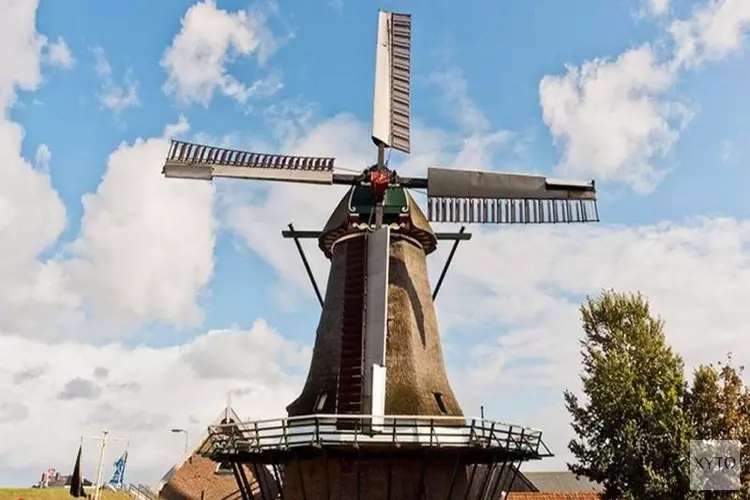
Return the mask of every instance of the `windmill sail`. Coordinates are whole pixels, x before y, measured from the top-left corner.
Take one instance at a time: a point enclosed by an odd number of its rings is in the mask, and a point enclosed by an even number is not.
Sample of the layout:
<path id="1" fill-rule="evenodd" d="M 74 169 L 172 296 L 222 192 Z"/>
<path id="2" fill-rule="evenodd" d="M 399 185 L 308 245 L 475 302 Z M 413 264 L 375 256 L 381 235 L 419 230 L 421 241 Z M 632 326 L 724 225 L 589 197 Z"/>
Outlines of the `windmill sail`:
<path id="1" fill-rule="evenodd" d="M 410 153 L 410 65 L 411 43 L 411 15 L 379 11 L 375 77 L 372 138 L 376 144 L 395 149 L 406 153 Z"/>
<path id="2" fill-rule="evenodd" d="M 594 182 L 552 180 L 543 176 L 493 172 L 430 168 L 428 172 L 428 219 L 433 222 L 514 224 L 521 223 L 569 223 L 595 222 L 599 221 Z"/>
<path id="3" fill-rule="evenodd" d="M 210 180 L 216 177 L 223 177 L 322 184 L 332 184 L 333 178 L 334 158 L 267 154 L 223 148 L 172 140 L 163 169 L 165 177 Z"/>

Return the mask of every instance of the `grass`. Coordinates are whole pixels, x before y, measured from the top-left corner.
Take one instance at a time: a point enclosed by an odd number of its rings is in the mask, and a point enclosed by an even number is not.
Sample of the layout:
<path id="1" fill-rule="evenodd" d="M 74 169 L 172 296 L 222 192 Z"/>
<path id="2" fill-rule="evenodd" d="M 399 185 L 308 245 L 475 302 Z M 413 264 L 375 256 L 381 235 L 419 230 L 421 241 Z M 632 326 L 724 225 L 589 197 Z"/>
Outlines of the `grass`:
<path id="1" fill-rule="evenodd" d="M 44 489 L 24 488 L 18 489 L 0 488 L 0 500 L 73 500 L 69 492 L 69 488 L 50 488 Z M 125 500 L 130 498 L 125 492 L 115 492 L 107 490 L 102 490 L 101 494 L 102 500 Z M 91 486 L 85 489 L 87 493 L 93 493 L 94 490 Z"/>

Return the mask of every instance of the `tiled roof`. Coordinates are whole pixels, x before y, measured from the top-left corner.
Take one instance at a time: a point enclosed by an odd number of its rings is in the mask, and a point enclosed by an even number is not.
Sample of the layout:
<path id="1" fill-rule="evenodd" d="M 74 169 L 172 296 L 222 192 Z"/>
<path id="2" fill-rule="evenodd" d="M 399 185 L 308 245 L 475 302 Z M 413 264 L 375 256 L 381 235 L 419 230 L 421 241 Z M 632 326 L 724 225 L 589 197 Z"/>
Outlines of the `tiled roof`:
<path id="1" fill-rule="evenodd" d="M 590 492 L 513 492 L 508 495 L 508 500 L 600 500 L 601 498 L 600 493 Z"/>
<path id="2" fill-rule="evenodd" d="M 543 492 L 602 492 L 602 487 L 584 477 L 578 477 L 570 471 L 530 471 L 523 473 L 529 482 L 533 484 L 536 490 Z"/>
<path id="3" fill-rule="evenodd" d="M 217 470 L 218 464 L 201 455 L 210 444 L 210 439 L 206 431 L 192 451 L 183 456 L 165 475 L 160 482 L 157 490 L 159 498 L 163 500 L 241 500 L 241 495 L 233 473 L 220 472 Z M 212 425 L 228 422 L 240 422 L 239 418 L 229 404 L 215 420 Z M 243 466 L 253 494 L 257 497 L 259 486 L 252 472 L 247 466 Z M 271 474 L 265 467 L 259 467 L 258 472 L 266 476 L 265 480 L 270 482 Z"/>
<path id="4" fill-rule="evenodd" d="M 195 455 L 199 454 L 209 441 L 209 437 L 207 427 L 206 430 L 200 437 L 193 449 L 186 453 L 170 468 L 157 485 L 155 491 L 158 492 L 167 484 L 175 473 L 190 459 Z M 219 425 L 225 420 L 240 422 L 240 419 L 231 407 L 228 404 L 214 420 L 211 425 Z"/>

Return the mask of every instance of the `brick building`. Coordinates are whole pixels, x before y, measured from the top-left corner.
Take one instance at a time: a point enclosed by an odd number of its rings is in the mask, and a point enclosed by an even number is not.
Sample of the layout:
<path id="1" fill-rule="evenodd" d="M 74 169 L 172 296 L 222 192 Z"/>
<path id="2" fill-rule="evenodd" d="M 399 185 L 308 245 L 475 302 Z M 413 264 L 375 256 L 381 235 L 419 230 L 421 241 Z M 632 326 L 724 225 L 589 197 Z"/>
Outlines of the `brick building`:
<path id="1" fill-rule="evenodd" d="M 160 499 L 169 500 L 240 500 L 241 496 L 231 466 L 227 464 L 218 464 L 201 455 L 209 449 L 208 435 L 207 431 L 201 438 L 195 448 L 184 455 L 163 477 L 156 488 Z M 218 425 L 224 423 L 237 423 L 241 421 L 229 404 L 219 415 L 211 425 Z M 253 490 L 256 494 L 259 489 L 255 475 L 246 467 L 245 472 Z M 271 474 L 263 468 L 263 473 Z"/>

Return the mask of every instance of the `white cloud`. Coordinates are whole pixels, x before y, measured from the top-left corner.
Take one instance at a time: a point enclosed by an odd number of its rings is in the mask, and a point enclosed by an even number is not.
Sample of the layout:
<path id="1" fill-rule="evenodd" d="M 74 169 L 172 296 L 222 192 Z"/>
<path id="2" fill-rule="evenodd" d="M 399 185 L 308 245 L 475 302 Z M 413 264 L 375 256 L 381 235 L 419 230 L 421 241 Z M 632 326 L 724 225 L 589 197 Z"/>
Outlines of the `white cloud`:
<path id="1" fill-rule="evenodd" d="M 673 149 L 681 130 L 693 116 L 690 109 L 678 100 L 669 97 L 669 92 L 684 69 L 721 59 L 741 48 L 745 30 L 750 23 L 750 3 L 744 0 L 709 0 L 695 10 L 689 19 L 674 21 L 668 29 L 675 42 L 674 55 L 668 60 L 659 63 L 653 46 L 647 44 L 624 52 L 614 60 L 596 59 L 577 66 L 568 66 L 566 75 L 547 75 L 540 81 L 540 100 L 544 120 L 564 153 L 559 168 L 568 175 L 593 176 L 602 181 L 617 181 L 628 185 L 640 192 L 650 192 L 668 172 L 667 167 L 655 164 Z M 657 1 L 650 3 L 657 11 L 669 3 Z"/>
<path id="2" fill-rule="evenodd" d="M 45 173 L 48 173 L 52 157 L 52 154 L 50 149 L 47 145 L 42 143 L 38 146 L 35 157 L 35 167 L 39 170 Z"/>
<path id="3" fill-rule="evenodd" d="M 3 42 L 0 46 L 0 109 L 4 112 L 14 103 L 17 89 L 28 90 L 35 90 L 41 81 L 40 66 L 41 49 L 46 42 L 46 38 L 35 31 L 36 12 L 38 1 L 11 0 L 1 3 L 0 8 L 0 32 Z"/>
<path id="4" fill-rule="evenodd" d="M 66 209 L 53 187 L 46 169 L 49 150 L 41 146 L 37 158 L 38 169 L 34 169 L 21 155 L 24 132 L 22 127 L 8 118 L 8 111 L 15 101 L 17 90 L 34 90 L 40 82 L 39 66 L 45 39 L 35 31 L 36 2 L 4 2 L 0 8 L 0 171 L 3 181 L 0 185 L 0 241 L 4 242 L 0 249 L 0 331 L 24 331 L 48 327 L 68 321 L 59 312 L 75 305 L 77 298 L 66 289 L 64 276 L 56 261 L 41 262 L 36 257 L 55 243 L 66 224 Z M 53 319 L 53 312 L 58 313 L 57 319 Z"/>
<path id="5" fill-rule="evenodd" d="M 117 84 L 112 77 L 112 68 L 106 57 L 104 50 L 100 47 L 96 47 L 92 50 L 95 60 L 95 70 L 101 79 L 101 92 L 97 96 L 101 105 L 117 114 L 128 108 L 139 106 L 138 89 L 138 82 L 133 79 L 131 69 L 127 70 L 122 84 Z"/>
<path id="6" fill-rule="evenodd" d="M 669 67 L 657 63 L 651 47 L 643 46 L 626 52 L 613 61 L 602 59 L 586 62 L 580 68 L 569 65 L 565 76 L 545 76 L 540 83 L 540 100 L 544 119 L 556 141 L 563 147 L 563 157 L 559 167 L 565 174 L 575 177 L 594 177 L 598 180 L 623 182 L 642 192 L 648 192 L 662 179 L 666 172 L 654 165 L 652 159 L 670 151 L 678 137 L 678 131 L 689 116 L 687 110 L 677 102 L 664 100 L 661 95 L 674 84 L 676 75 Z"/>
<path id="7" fill-rule="evenodd" d="M 39 67 L 45 38 L 35 31 L 35 5 L 27 1 L 0 6 L 0 24 L 11 20 L 8 29 L 0 30 L 0 112 L 0 172 L 5 180 L 0 185 L 0 288 L 0 334 L 20 334 L 58 340 L 64 333 L 79 338 L 94 334 L 104 338 L 107 329 L 93 329 L 83 323 L 85 317 L 100 319 L 105 316 L 112 331 L 116 319 L 129 326 L 138 322 L 163 321 L 181 325 L 196 324 L 202 316 L 196 301 L 213 270 L 214 221 L 212 211 L 213 188 L 210 184 L 169 182 L 161 176 L 159 167 L 168 147 L 167 138 L 157 137 L 121 145 L 109 158 L 107 171 L 96 193 L 83 197 L 84 214 L 79 235 L 71 246 L 72 256 L 39 257 L 54 247 L 67 223 L 66 210 L 49 177 L 51 153 L 45 144 L 38 146 L 34 169 L 21 155 L 24 128 L 7 118 L 7 110 L 14 102 L 17 89 L 34 89 L 40 81 Z M 96 69 L 105 80 L 111 76 L 111 68 L 101 52 Z M 182 117 L 177 124 L 167 127 L 166 133 L 184 133 L 189 125 Z"/>
<path id="8" fill-rule="evenodd" d="M 200 322 L 202 314 L 195 300 L 212 276 L 215 221 L 212 213 L 213 187 L 210 183 L 183 181 L 163 178 L 160 168 L 169 146 L 168 139 L 157 137 L 121 145 L 109 157 L 106 172 L 96 192 L 83 197 L 84 212 L 78 239 L 70 246 L 75 258 L 65 264 L 75 288 L 83 293 L 98 313 L 108 318 L 147 323 L 154 320 L 166 321 L 178 325 L 193 325 Z M 188 123 L 182 118 L 178 124 L 169 126 L 165 132 L 174 133 L 188 130 Z"/>
<path id="9" fill-rule="evenodd" d="M 62 37 L 58 37 L 56 41 L 49 44 L 46 46 L 47 51 L 45 60 L 49 64 L 66 69 L 70 69 L 75 65 L 75 61 L 65 41 Z"/>
<path id="10" fill-rule="evenodd" d="M 232 391 L 232 404 L 244 418 L 267 418 L 283 415 L 285 406 L 298 396 L 302 381 L 300 369 L 307 366 L 310 349 L 286 340 L 259 319 L 249 331 L 223 330 L 211 331 L 179 347 L 155 348 L 138 347 L 130 349 L 114 345 L 99 347 L 69 343 L 52 345 L 18 337 L 0 336 L 0 440 L 0 484 L 26 486 L 50 466 L 69 473 L 81 435 L 98 436 L 102 428 L 109 428 L 112 436 L 131 439 L 128 469 L 129 481 L 154 484 L 182 453 L 183 442 L 168 431 L 172 428 L 185 428 L 195 442 L 224 406 L 227 394 Z M 96 442 L 87 441 L 83 453 L 84 475 L 93 477 L 98 457 Z M 111 440 L 107 455 L 106 467 L 123 451 L 124 443 Z"/>
<path id="11" fill-rule="evenodd" d="M 570 421 L 562 404 L 562 389 L 578 390 L 580 324 L 576 308 L 586 294 L 595 295 L 600 289 L 613 287 L 622 291 L 642 291 L 651 301 L 654 312 L 665 318 L 667 339 L 685 359 L 688 368 L 722 359 L 727 351 L 733 351 L 737 359 L 748 359 L 750 351 L 742 341 L 750 313 L 741 303 L 750 290 L 750 223 L 731 219 L 703 218 L 634 228 L 606 226 L 581 228 L 527 228 L 499 231 L 477 236 L 457 255 L 449 283 L 441 299 L 443 316 L 452 316 L 466 328 L 476 327 L 484 332 L 461 373 L 456 376 L 464 402 L 484 401 L 495 407 L 494 412 L 505 410 L 491 401 L 518 401 L 532 390 L 541 394 L 533 406 L 545 404 L 544 390 L 554 395 L 544 418 L 518 413 L 521 422 L 549 429 L 558 457 L 543 467 L 561 467 L 568 454 L 564 444 L 573 436 L 569 427 L 561 428 L 555 422 Z M 473 326 L 465 321 L 481 317 Z"/>
<path id="12" fill-rule="evenodd" d="M 60 341 L 60 330 L 89 326 L 82 315 L 113 312 L 108 318 L 167 319 L 182 324 L 196 319 L 195 295 L 211 274 L 213 241 L 212 188 L 206 184 L 165 183 L 158 170 L 168 143 L 160 137 L 123 144 L 110 156 L 107 170 L 97 193 L 85 196 L 81 233 L 73 245 L 73 259 L 40 257 L 57 242 L 66 224 L 66 211 L 47 174 L 51 153 L 45 144 L 38 145 L 34 168 L 21 155 L 24 128 L 7 118 L 18 89 L 32 90 L 39 84 L 43 39 L 34 28 L 36 2 L 13 2 L 0 5 L 0 196 L 0 392 L 0 484 L 26 486 L 52 464 L 64 470 L 71 465 L 80 434 L 97 434 L 104 426 L 133 439 L 132 477 L 152 481 L 165 471 L 181 447 L 168 432 L 171 423 L 189 429 L 196 435 L 223 405 L 223 392 L 236 388 L 238 409 L 247 416 L 266 416 L 279 413 L 296 394 L 300 381 L 290 375 L 308 355 L 304 348 L 282 340 L 261 321 L 249 332 L 214 331 L 182 347 L 128 349 L 115 345 L 99 347 Z M 227 360 L 220 378 L 209 379 L 199 375 L 224 352 L 236 353 L 246 348 L 249 357 Z M 95 465 L 96 446 L 86 446 L 84 464 L 88 476 Z M 257 371 L 252 383 L 242 380 L 245 359 L 252 359 Z M 188 122 L 183 118 L 164 133 L 177 134 L 187 132 Z M 170 409 L 186 410 L 175 417 Z"/>
<path id="13" fill-rule="evenodd" d="M 432 74 L 430 79 L 441 91 L 441 102 L 445 103 L 445 109 L 450 110 L 450 116 L 458 125 L 463 133 L 461 140 L 460 154 L 454 159 L 453 166 L 457 168 L 470 169 L 490 169 L 493 154 L 509 144 L 512 134 L 505 130 L 492 130 L 492 126 L 489 120 L 474 103 L 470 97 L 467 81 L 459 71 L 453 69 Z"/>
<path id="14" fill-rule="evenodd" d="M 670 0 L 644 0 L 645 7 L 649 15 L 656 17 L 661 16 L 667 13 L 669 9 L 670 5 Z"/>
<path id="15" fill-rule="evenodd" d="M 674 21 L 669 30 L 676 44 L 674 65 L 689 67 L 694 67 L 708 62 L 722 59 L 731 53 L 740 49 L 750 23 L 750 3 L 745 0 L 710 0 L 697 8 L 689 19 Z"/>
<path id="16" fill-rule="evenodd" d="M 246 102 L 251 96 L 270 96 L 282 87 L 281 75 L 275 71 L 247 86 L 229 73 L 226 66 L 238 59 L 256 56 L 261 65 L 278 47 L 280 42 L 266 25 L 266 15 L 259 8 L 230 12 L 218 8 L 214 0 L 204 0 L 191 6 L 184 15 L 180 30 L 162 57 L 161 64 L 168 74 L 164 88 L 165 92 L 184 102 L 196 102 L 207 106 L 217 91 L 242 103 Z"/>

